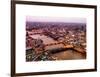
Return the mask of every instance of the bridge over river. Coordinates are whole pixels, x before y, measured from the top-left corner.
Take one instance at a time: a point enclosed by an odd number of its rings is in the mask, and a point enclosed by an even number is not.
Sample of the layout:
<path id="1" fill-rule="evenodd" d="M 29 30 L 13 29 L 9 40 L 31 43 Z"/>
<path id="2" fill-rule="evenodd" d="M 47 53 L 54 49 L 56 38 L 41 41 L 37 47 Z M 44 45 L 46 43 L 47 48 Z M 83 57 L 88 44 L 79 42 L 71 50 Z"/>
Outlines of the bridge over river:
<path id="1" fill-rule="evenodd" d="M 86 58 L 86 53 L 85 49 L 82 49 L 84 48 L 80 46 L 78 47 L 71 44 L 68 44 L 64 42 L 60 42 L 52 39 L 52 38 L 49 37 L 44 35 L 37 34 L 35 35 L 31 35 L 32 38 L 37 39 L 42 39 L 45 46 L 45 48 L 44 52 L 53 53 L 52 52 L 56 54 L 52 54 L 52 57 L 56 57 L 55 56 L 59 59 L 56 60 L 60 59 L 62 60 L 66 59 L 64 60 L 69 59 L 81 59 Z M 35 61 L 40 55 L 41 57 L 41 55 L 43 52 L 41 53 L 33 56 L 36 58 L 32 59 L 32 61 Z M 32 51 L 31 53 L 27 54 L 26 56 L 28 57 L 33 55 Z M 31 47 L 26 49 L 26 53 L 28 53 L 28 50 L 33 48 Z"/>

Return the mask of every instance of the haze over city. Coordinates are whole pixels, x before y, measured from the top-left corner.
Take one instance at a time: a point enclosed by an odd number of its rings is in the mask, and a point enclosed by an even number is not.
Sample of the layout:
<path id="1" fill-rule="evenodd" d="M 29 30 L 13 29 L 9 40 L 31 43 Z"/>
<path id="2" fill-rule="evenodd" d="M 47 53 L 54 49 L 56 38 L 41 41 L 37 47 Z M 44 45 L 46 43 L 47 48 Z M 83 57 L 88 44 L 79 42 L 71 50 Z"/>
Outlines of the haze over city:
<path id="1" fill-rule="evenodd" d="M 43 16 L 45 17 L 41 16 L 37 17 L 38 16 L 26 16 L 26 21 L 29 22 L 60 22 L 73 23 L 86 23 L 86 18 L 80 18 L 76 17 L 78 18 L 74 17 L 49 17 Z"/>

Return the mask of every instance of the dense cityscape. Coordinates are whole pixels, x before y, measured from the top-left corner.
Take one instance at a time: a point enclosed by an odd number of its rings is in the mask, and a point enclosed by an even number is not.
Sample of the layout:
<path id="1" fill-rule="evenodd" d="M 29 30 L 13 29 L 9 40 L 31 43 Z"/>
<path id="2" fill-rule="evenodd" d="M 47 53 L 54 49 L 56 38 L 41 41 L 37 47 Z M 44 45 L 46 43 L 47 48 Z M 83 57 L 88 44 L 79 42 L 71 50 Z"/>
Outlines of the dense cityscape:
<path id="1" fill-rule="evenodd" d="M 57 22 L 26 22 L 26 59 L 27 63 L 29 61 L 40 61 L 57 60 L 65 60 L 82 59 L 86 59 L 86 23 L 73 23 Z"/>

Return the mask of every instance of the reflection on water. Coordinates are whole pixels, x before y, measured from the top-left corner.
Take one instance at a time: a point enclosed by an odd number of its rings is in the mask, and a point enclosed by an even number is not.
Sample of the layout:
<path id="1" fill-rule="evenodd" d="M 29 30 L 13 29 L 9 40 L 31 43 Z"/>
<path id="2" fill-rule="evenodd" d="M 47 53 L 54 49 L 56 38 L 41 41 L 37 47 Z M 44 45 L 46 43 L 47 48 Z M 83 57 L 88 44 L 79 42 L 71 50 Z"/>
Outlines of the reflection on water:
<path id="1" fill-rule="evenodd" d="M 86 58 L 86 54 L 83 54 L 79 52 L 77 52 L 73 50 L 67 50 L 65 51 L 59 52 L 51 55 L 51 57 L 56 59 L 57 60 L 65 60 L 78 59 L 85 59 Z M 36 35 L 31 35 L 32 38 L 37 39 L 42 39 L 44 44 L 56 43 L 58 42 L 49 37 L 44 35 L 40 35 L 38 34 Z M 62 44 L 58 44 L 56 45 L 47 46 L 46 45 L 45 50 L 49 50 L 57 48 L 63 48 L 64 45 Z"/>
<path id="2" fill-rule="evenodd" d="M 60 52 L 52 55 L 52 57 L 54 57 L 58 60 L 70 60 L 73 59 L 71 60 L 76 59 L 85 59 L 86 57 L 86 55 L 72 50 L 65 50 L 67 51 Z"/>

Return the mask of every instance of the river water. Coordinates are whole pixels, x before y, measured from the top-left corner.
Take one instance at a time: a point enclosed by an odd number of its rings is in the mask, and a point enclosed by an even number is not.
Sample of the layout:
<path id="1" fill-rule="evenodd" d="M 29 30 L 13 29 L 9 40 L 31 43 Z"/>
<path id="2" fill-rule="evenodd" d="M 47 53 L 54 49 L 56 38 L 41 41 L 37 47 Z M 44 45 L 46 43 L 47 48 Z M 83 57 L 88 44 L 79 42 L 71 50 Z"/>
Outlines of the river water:
<path id="1" fill-rule="evenodd" d="M 84 54 L 77 52 L 73 50 L 65 50 L 67 51 L 63 51 L 52 55 L 52 57 L 58 58 L 56 59 L 59 60 L 65 60 L 78 59 L 85 59 L 86 58 L 86 54 Z M 31 35 L 32 38 L 37 39 L 42 39 L 44 44 L 56 43 L 58 42 L 49 37 L 44 35 L 40 35 L 38 34 L 36 35 Z M 56 44 L 58 45 L 47 46 L 45 49 L 47 50 L 57 48 L 62 48 L 63 46 L 63 44 Z"/>

